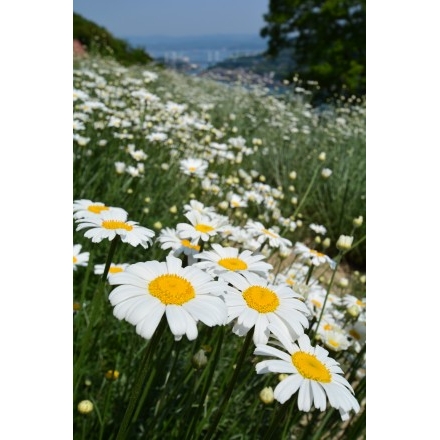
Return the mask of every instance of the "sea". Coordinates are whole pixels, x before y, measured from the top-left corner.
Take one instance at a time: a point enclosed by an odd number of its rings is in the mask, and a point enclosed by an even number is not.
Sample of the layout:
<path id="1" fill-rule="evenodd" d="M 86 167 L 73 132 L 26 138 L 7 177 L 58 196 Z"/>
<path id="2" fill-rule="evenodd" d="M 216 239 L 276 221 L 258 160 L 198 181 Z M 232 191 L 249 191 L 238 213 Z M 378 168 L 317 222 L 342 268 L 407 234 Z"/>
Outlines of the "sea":
<path id="1" fill-rule="evenodd" d="M 184 36 L 180 37 L 151 35 L 152 36 L 127 36 L 122 38 L 133 47 L 141 47 L 155 59 L 164 63 L 171 67 L 178 67 L 184 65 L 190 66 L 190 70 L 195 73 L 202 71 L 224 60 L 244 56 L 248 56 L 260 54 L 266 50 L 268 42 L 258 35 L 248 35 L 232 34 L 230 35 L 216 35 Z"/>

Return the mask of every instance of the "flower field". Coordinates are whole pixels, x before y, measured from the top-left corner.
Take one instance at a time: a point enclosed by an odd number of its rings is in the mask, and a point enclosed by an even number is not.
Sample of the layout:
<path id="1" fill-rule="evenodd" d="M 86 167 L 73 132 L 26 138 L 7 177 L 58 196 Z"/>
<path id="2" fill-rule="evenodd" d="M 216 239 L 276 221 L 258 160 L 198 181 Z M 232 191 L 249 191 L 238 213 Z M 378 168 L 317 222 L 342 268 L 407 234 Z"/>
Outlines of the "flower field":
<path id="1" fill-rule="evenodd" d="M 303 439 L 365 439 L 366 426 L 366 276 L 365 272 L 366 212 L 365 103 L 356 97 L 316 109 L 309 104 L 307 87 L 295 77 L 285 93 L 247 84 L 223 84 L 204 78 L 191 77 L 154 66 L 122 67 L 112 60 L 90 57 L 75 60 L 73 74 L 73 337 L 73 415 L 75 439 L 187 439 Z"/>

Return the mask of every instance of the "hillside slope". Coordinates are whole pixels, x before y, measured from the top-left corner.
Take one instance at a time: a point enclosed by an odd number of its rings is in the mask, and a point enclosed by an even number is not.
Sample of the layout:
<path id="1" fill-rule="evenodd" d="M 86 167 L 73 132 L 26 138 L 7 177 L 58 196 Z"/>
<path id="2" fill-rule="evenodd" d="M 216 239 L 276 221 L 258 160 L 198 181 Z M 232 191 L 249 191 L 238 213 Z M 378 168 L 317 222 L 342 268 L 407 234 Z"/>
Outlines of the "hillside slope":
<path id="1" fill-rule="evenodd" d="M 102 56 L 110 56 L 114 58 L 123 65 L 140 64 L 145 64 L 150 62 L 154 59 L 142 48 L 135 48 L 125 41 L 114 37 L 111 33 L 104 28 L 74 12 L 73 15 L 73 39 L 78 41 L 86 48 L 87 52 L 98 54 Z"/>

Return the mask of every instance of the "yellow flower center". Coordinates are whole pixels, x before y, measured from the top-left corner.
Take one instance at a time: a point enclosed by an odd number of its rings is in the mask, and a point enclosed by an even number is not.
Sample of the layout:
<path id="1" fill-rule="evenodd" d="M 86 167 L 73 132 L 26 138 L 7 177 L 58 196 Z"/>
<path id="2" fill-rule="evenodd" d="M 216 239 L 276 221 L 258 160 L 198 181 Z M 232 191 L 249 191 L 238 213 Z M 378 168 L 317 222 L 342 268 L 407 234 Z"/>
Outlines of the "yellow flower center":
<path id="1" fill-rule="evenodd" d="M 261 313 L 266 313 L 275 311 L 279 305 L 279 300 L 277 295 L 271 290 L 265 287 L 257 286 L 251 286 L 243 291 L 243 296 L 248 306 L 256 310 Z"/>
<path id="2" fill-rule="evenodd" d="M 73 256 L 73 264 L 77 263 L 78 260 L 77 257 Z"/>
<path id="3" fill-rule="evenodd" d="M 185 247 L 195 250 L 199 251 L 200 250 L 200 246 L 198 245 L 193 245 L 189 240 L 183 239 L 182 241 L 181 239 L 181 244 Z"/>
<path id="4" fill-rule="evenodd" d="M 195 172 L 197 168 L 198 167 L 192 166 L 191 166 L 188 168 L 190 172 Z"/>
<path id="5" fill-rule="evenodd" d="M 273 238 L 277 238 L 280 237 L 276 234 L 266 229 L 263 229 L 263 233 Z"/>
<path id="6" fill-rule="evenodd" d="M 361 307 L 365 307 L 365 303 L 358 299 L 356 302 L 357 305 Z"/>
<path id="7" fill-rule="evenodd" d="M 232 271 L 245 270 L 248 268 L 248 265 L 242 260 L 238 258 L 223 258 L 218 261 L 218 264 L 227 269 Z"/>
<path id="8" fill-rule="evenodd" d="M 328 331 L 332 329 L 333 327 L 333 326 L 327 323 L 328 324 L 326 324 L 323 326 L 324 330 Z"/>
<path id="9" fill-rule="evenodd" d="M 95 214 L 99 214 L 103 211 L 109 210 L 109 207 L 101 205 L 91 205 L 89 206 L 88 206 L 87 210 Z"/>
<path id="10" fill-rule="evenodd" d="M 318 257 L 323 257 L 326 255 L 324 254 L 312 249 L 310 249 L 310 253 L 313 255 L 317 256 Z"/>
<path id="11" fill-rule="evenodd" d="M 339 342 L 334 339 L 330 338 L 329 340 L 328 338 L 327 344 L 335 348 L 338 348 L 340 344 L 339 343 Z"/>
<path id="12" fill-rule="evenodd" d="M 314 355 L 299 351 L 291 355 L 293 365 L 295 366 L 298 371 L 304 378 L 320 382 L 328 383 L 331 382 L 331 374 L 327 367 L 319 360 Z"/>
<path id="13" fill-rule="evenodd" d="M 312 299 L 311 302 L 315 307 L 320 308 L 322 307 L 322 303 L 319 301 L 315 299 Z"/>
<path id="14" fill-rule="evenodd" d="M 195 298 L 195 292 L 191 283 L 185 279 L 177 275 L 171 274 L 166 274 L 158 277 L 151 281 L 148 286 L 148 289 L 151 295 L 159 299 L 163 303 L 167 305 L 181 305 Z"/>
<path id="15" fill-rule="evenodd" d="M 112 274 L 118 273 L 123 271 L 123 268 L 119 267 L 114 267 L 114 266 L 109 268 L 109 272 Z"/>
<path id="16" fill-rule="evenodd" d="M 348 332 L 353 338 L 354 338 L 359 341 L 361 338 L 361 336 L 356 330 L 352 329 Z"/>
<path id="17" fill-rule="evenodd" d="M 131 231 L 134 227 L 124 222 L 115 220 L 104 220 L 102 223 L 102 227 L 108 229 L 124 229 L 127 231 Z"/>
<path id="18" fill-rule="evenodd" d="M 197 224 L 194 229 L 200 232 L 205 233 L 213 231 L 215 229 L 212 226 L 203 224 Z"/>

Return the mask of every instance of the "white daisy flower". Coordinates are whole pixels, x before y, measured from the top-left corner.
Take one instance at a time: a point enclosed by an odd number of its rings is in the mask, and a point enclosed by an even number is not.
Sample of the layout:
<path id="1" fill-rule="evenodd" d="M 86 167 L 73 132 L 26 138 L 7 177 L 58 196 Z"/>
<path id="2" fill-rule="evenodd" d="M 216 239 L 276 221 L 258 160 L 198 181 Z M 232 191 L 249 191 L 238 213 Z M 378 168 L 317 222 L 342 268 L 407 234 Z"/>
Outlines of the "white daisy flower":
<path id="1" fill-rule="evenodd" d="M 342 305 L 346 307 L 353 316 L 357 316 L 364 311 L 365 311 L 366 305 L 366 300 L 364 297 L 362 300 L 354 296 L 349 294 L 345 294 L 342 298 L 341 303 L 342 301 Z"/>
<path id="2" fill-rule="evenodd" d="M 123 263 L 119 264 L 111 263 L 109 269 L 107 277 L 109 278 L 117 273 L 123 272 L 129 265 L 128 263 Z M 105 264 L 96 264 L 94 267 L 94 274 L 98 275 L 102 275 L 104 272 L 105 268 Z"/>
<path id="3" fill-rule="evenodd" d="M 291 241 L 287 239 L 283 238 L 272 228 L 266 228 L 262 223 L 250 220 L 249 219 L 245 227 L 255 238 L 260 244 L 264 243 L 268 241 L 270 247 L 276 248 L 283 247 L 291 247 L 292 245 Z"/>
<path id="4" fill-rule="evenodd" d="M 336 326 L 330 330 L 324 332 L 320 334 L 322 342 L 327 348 L 333 351 L 337 352 L 341 351 L 346 350 L 351 346 L 351 342 L 347 333 L 339 326 Z"/>
<path id="5" fill-rule="evenodd" d="M 321 315 L 322 308 L 324 304 L 327 293 L 326 289 L 322 286 L 318 284 L 319 285 L 312 285 L 307 289 L 307 293 L 304 295 L 306 299 L 305 301 L 311 312 L 317 316 Z M 334 312 L 335 306 L 340 306 L 340 298 L 333 293 L 329 293 L 327 297 L 327 301 L 325 307 L 326 313 L 330 314 Z"/>
<path id="6" fill-rule="evenodd" d="M 164 262 L 154 261 L 142 262 L 131 265 L 122 273 L 114 275 L 109 281 L 111 285 L 119 285 L 110 293 L 109 299 L 114 308 L 113 313 L 119 320 L 123 319 L 136 326 L 136 333 L 147 339 L 151 339 L 164 313 L 168 322 L 170 329 L 176 340 L 180 340 L 184 334 L 190 340 L 196 339 L 198 334 L 197 322 L 201 321 L 208 326 L 224 325 L 227 315 L 227 308 L 220 296 L 229 287 L 225 284 L 215 280 L 208 274 L 193 266 L 182 267 L 182 261 L 174 256 L 169 255 Z"/>
<path id="7" fill-rule="evenodd" d="M 359 412 L 360 406 L 354 396 L 354 392 L 351 386 L 343 376 L 343 372 L 338 363 L 328 356 L 329 352 L 320 346 L 312 347 L 308 336 L 304 333 L 298 338 L 297 343 L 293 343 L 283 328 L 275 324 L 271 324 L 269 328 L 287 352 L 273 346 L 258 344 L 254 352 L 255 355 L 268 356 L 278 358 L 259 362 L 256 366 L 257 375 L 270 372 L 288 374 L 287 378 L 278 383 L 274 391 L 274 396 L 276 400 L 283 404 L 298 390 L 298 408 L 302 411 L 310 411 L 313 404 L 320 411 L 326 410 L 327 398 L 331 407 L 339 410 L 343 421 L 348 420 L 350 411 Z"/>
<path id="8" fill-rule="evenodd" d="M 183 208 L 185 213 L 186 212 L 194 210 L 198 211 L 200 214 L 208 216 L 215 214 L 215 208 L 213 207 L 208 207 L 206 206 L 202 203 L 196 200 L 192 199 L 193 200 L 190 200 L 189 204 L 185 204 Z"/>
<path id="9" fill-rule="evenodd" d="M 305 261 L 309 262 L 315 266 L 319 266 L 324 264 L 328 264 L 333 270 L 336 266 L 336 262 L 326 255 L 313 249 L 311 249 L 302 243 L 297 242 L 293 249 L 293 253 L 298 255 Z"/>
<path id="10" fill-rule="evenodd" d="M 74 219 L 85 218 L 93 216 L 98 216 L 104 211 L 108 211 L 111 209 L 115 210 L 119 210 L 126 213 L 126 211 L 121 208 L 112 207 L 108 206 L 101 202 L 94 202 L 90 200 L 86 199 L 79 200 L 75 200 L 73 204 L 73 211 L 74 215 L 73 216 Z"/>
<path id="11" fill-rule="evenodd" d="M 206 171 L 208 167 L 208 163 L 206 160 L 195 158 L 190 158 L 186 159 L 182 159 L 180 162 L 180 169 L 183 173 L 187 175 L 196 176 L 201 178 L 204 177 Z"/>
<path id="12" fill-rule="evenodd" d="M 76 229 L 78 231 L 85 228 L 91 228 L 85 232 L 84 236 L 91 239 L 95 243 L 99 243 L 104 239 L 113 240 L 117 234 L 120 236 L 122 242 L 130 244 L 135 247 L 140 244 L 144 249 L 153 243 L 151 239 L 155 235 L 154 231 L 138 225 L 138 222 L 131 221 L 127 221 L 127 212 L 117 209 L 111 209 L 107 211 L 102 211 L 99 216 L 85 218 L 77 220 L 79 224 Z"/>
<path id="13" fill-rule="evenodd" d="M 185 217 L 187 217 L 191 224 L 183 223 L 177 223 L 177 232 L 181 238 L 188 238 L 194 241 L 202 240 L 203 241 L 208 241 L 213 236 L 217 235 L 227 224 L 224 217 L 218 217 L 212 218 L 201 214 L 195 210 L 185 213 Z"/>
<path id="14" fill-rule="evenodd" d="M 304 303 L 298 299 L 299 295 L 287 286 L 276 286 L 271 284 L 265 279 L 251 272 L 244 273 L 243 275 L 229 271 L 221 275 L 222 279 L 237 289 L 227 293 L 224 297 L 228 308 L 228 323 L 237 318 L 232 331 L 239 336 L 244 336 L 250 329 L 254 327 L 253 339 L 255 344 L 268 342 L 270 332 L 268 327 L 271 322 L 276 322 L 296 337 L 304 332 L 304 328 L 310 325 L 306 316 L 309 312 Z"/>
<path id="15" fill-rule="evenodd" d="M 82 252 L 81 254 L 81 250 L 82 246 L 80 244 L 77 244 L 73 245 L 73 270 L 76 271 L 78 266 L 83 266 L 83 267 L 87 266 L 89 259 L 90 253 L 88 252 Z"/>
<path id="16" fill-rule="evenodd" d="M 312 222 L 309 226 L 309 228 L 313 230 L 314 232 L 318 234 L 325 235 L 327 232 L 326 228 L 324 226 L 313 223 Z"/>
<path id="17" fill-rule="evenodd" d="M 240 273 L 253 272 L 260 275 L 265 276 L 269 270 L 274 269 L 271 264 L 261 261 L 266 258 L 263 254 L 253 255 L 252 251 L 248 250 L 244 250 L 239 255 L 239 249 L 232 247 L 223 247 L 219 244 L 213 243 L 212 246 L 213 250 L 205 251 L 195 255 L 195 259 L 206 260 L 196 263 L 196 266 L 207 271 L 215 276 L 227 272 L 231 271 Z"/>
<path id="18" fill-rule="evenodd" d="M 201 249 L 201 246 L 197 244 L 197 241 L 190 241 L 186 238 L 184 239 L 180 237 L 175 229 L 169 228 L 164 228 L 161 232 L 157 239 L 158 242 L 161 243 L 160 247 L 165 250 L 170 248 L 170 254 L 178 258 L 182 253 L 188 257 L 188 264 L 193 264 L 196 260 L 193 258 L 195 254 L 199 253 Z"/>

